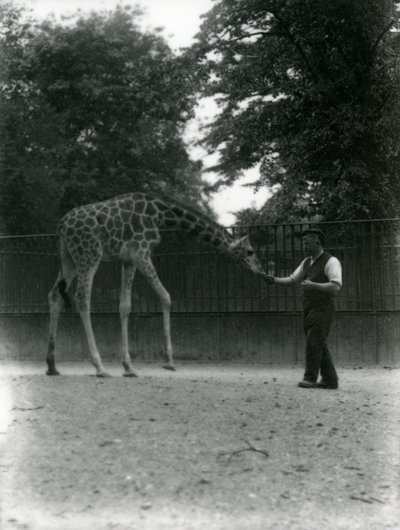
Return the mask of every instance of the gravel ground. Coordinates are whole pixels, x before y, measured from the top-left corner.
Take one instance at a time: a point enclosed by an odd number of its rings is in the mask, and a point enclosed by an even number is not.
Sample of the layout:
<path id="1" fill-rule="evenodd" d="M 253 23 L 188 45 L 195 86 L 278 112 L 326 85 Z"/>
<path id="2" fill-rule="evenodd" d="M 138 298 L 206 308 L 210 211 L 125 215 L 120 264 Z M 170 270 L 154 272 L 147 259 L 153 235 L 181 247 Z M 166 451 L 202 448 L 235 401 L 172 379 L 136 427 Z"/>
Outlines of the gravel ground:
<path id="1" fill-rule="evenodd" d="M 45 377 L 42 364 L 0 363 L 0 529 L 5 530 L 27 529 L 32 530 L 229 530 L 400 529 L 400 370 L 379 368 L 339 369 L 340 390 L 301 389 L 296 386 L 303 369 L 264 366 L 181 364 L 175 374 L 154 365 L 138 364 L 138 378 L 126 379 L 117 365 L 108 365 L 109 372 L 115 377 L 104 379 L 93 378 L 89 364 L 60 363 L 61 377 Z"/>

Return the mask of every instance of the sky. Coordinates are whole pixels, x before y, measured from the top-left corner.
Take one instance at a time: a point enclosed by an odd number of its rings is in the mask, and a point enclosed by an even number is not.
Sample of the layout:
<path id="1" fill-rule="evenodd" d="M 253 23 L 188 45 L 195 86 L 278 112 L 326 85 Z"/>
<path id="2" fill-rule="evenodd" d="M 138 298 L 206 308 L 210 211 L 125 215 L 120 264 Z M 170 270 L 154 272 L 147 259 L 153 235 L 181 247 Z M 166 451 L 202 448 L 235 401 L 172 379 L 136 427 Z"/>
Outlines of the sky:
<path id="1" fill-rule="evenodd" d="M 200 16 L 210 10 L 213 4 L 213 0 L 122 0 L 59 0 L 20 0 L 21 3 L 33 9 L 33 14 L 38 17 L 45 17 L 53 13 L 57 16 L 75 13 L 79 9 L 86 11 L 107 9 L 113 9 L 117 4 L 141 6 L 145 12 L 143 18 L 143 28 L 148 29 L 159 27 L 164 28 L 162 33 L 173 50 L 192 45 L 194 35 L 199 31 L 202 20 Z M 220 223 L 226 226 L 235 224 L 235 218 L 232 212 L 252 206 L 258 207 L 262 205 L 269 195 L 268 189 L 263 189 L 255 194 L 252 188 L 242 186 L 257 179 L 257 169 L 246 171 L 243 177 L 232 186 L 224 188 L 213 196 L 212 206 L 218 217 Z M 201 159 L 206 167 L 216 163 L 216 157 L 193 145 L 200 137 L 199 124 L 210 120 L 216 108 L 212 100 L 207 99 L 199 102 L 195 120 L 189 124 L 185 138 L 189 145 L 190 154 L 193 159 Z M 211 173 L 204 173 L 204 179 L 213 183 L 217 177 Z"/>

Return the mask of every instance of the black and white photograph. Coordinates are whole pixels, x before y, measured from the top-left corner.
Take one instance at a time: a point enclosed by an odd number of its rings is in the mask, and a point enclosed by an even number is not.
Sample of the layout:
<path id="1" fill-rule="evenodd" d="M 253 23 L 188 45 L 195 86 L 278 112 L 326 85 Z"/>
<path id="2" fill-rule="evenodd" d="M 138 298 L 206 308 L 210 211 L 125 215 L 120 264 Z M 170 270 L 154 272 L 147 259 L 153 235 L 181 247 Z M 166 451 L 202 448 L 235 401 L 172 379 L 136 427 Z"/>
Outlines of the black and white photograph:
<path id="1" fill-rule="evenodd" d="M 383 0 L 0 0 L 0 530 L 400 530 L 400 1 Z"/>

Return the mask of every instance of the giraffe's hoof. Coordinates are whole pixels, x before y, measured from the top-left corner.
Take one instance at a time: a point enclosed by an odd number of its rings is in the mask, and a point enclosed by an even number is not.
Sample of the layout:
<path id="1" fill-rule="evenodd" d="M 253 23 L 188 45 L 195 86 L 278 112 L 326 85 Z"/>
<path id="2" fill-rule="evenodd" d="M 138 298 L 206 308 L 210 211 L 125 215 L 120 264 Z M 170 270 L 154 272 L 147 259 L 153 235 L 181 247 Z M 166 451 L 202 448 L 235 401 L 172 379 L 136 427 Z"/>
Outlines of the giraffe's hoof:
<path id="1" fill-rule="evenodd" d="M 108 378 L 112 376 L 106 372 L 101 372 L 96 374 L 96 377 L 103 378 Z"/>
<path id="2" fill-rule="evenodd" d="M 174 371 L 176 371 L 175 367 L 172 365 L 163 365 L 163 368 L 167 370 Z"/>
<path id="3" fill-rule="evenodd" d="M 55 369 L 49 369 L 46 371 L 46 375 L 51 376 L 57 376 L 61 374 Z"/>
<path id="4" fill-rule="evenodd" d="M 122 375 L 125 377 L 130 377 L 130 378 L 134 377 L 138 377 L 138 376 L 135 372 L 129 371 L 130 372 L 126 372 Z"/>

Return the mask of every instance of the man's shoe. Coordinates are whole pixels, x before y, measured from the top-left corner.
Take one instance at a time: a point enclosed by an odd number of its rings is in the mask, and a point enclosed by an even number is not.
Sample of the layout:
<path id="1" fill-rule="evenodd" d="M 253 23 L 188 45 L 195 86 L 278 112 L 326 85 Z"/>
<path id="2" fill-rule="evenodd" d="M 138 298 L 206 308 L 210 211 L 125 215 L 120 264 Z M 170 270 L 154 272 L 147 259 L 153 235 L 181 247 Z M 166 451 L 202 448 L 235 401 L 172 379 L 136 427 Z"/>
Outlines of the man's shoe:
<path id="1" fill-rule="evenodd" d="M 316 388 L 327 389 L 338 389 L 338 382 L 328 383 L 323 380 L 322 380 L 318 383 L 315 384 Z"/>
<path id="2" fill-rule="evenodd" d="M 316 383 L 310 381 L 304 380 L 300 382 L 299 382 L 297 386 L 299 387 L 306 388 L 314 388 L 316 387 Z"/>

